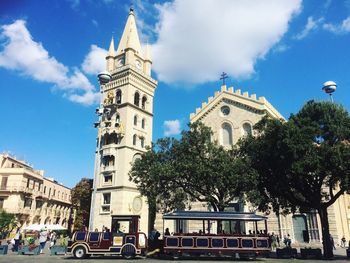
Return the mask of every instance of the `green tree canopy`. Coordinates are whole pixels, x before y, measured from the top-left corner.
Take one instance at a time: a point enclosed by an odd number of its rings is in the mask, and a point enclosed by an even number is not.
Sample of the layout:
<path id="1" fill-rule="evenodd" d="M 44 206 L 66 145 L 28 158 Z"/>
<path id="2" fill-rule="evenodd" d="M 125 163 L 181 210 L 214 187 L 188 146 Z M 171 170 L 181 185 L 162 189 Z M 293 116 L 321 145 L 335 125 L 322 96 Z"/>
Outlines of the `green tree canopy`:
<path id="1" fill-rule="evenodd" d="M 17 221 L 16 216 L 17 215 L 8 213 L 3 210 L 3 211 L 0 212 L 0 232 L 1 238 L 3 238 L 17 226 Z"/>
<path id="2" fill-rule="evenodd" d="M 253 200 L 260 209 L 267 210 L 270 203 L 277 214 L 282 209 L 293 212 L 299 209 L 303 211 L 317 210 L 321 219 L 324 251 L 325 258 L 329 258 L 333 256 L 330 240 L 327 208 L 335 202 L 343 193 L 349 189 L 350 167 L 350 118 L 348 113 L 342 106 L 329 102 L 319 102 L 309 101 L 297 114 L 291 115 L 288 121 L 265 118 L 254 127 L 258 131 L 259 137 L 249 137 L 241 143 L 241 152 L 247 156 L 257 174 L 257 187 L 254 192 L 259 191 L 260 197 Z"/>
<path id="3" fill-rule="evenodd" d="M 89 225 L 89 217 L 91 205 L 91 199 L 93 183 L 93 179 L 86 178 L 82 178 L 72 190 L 71 198 L 72 202 L 72 205 L 76 212 L 76 214 L 74 222 L 74 229 L 81 229 L 84 227 Z"/>
<path id="4" fill-rule="evenodd" d="M 221 146 L 211 140 L 212 133 L 211 129 L 199 122 L 189 124 L 189 130 L 182 132 L 182 136 L 180 140 L 169 138 L 160 139 L 138 160 L 133 165 L 130 175 L 130 179 L 135 183 L 142 194 L 148 197 L 149 202 L 156 204 L 163 211 L 178 209 L 183 209 L 189 206 L 192 201 L 199 201 L 207 203 L 216 211 L 221 211 L 237 198 L 242 197 L 247 185 L 251 185 L 254 178 L 254 171 L 246 168 L 246 163 L 239 156 L 236 150 L 226 150 Z"/>

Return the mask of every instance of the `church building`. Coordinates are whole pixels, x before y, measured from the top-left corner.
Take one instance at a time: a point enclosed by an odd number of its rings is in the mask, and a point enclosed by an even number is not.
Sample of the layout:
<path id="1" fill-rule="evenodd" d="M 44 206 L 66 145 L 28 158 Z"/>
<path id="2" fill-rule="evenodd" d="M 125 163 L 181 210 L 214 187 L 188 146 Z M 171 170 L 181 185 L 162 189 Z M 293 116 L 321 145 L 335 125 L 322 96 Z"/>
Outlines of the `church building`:
<path id="1" fill-rule="evenodd" d="M 99 116 L 99 120 L 95 125 L 98 129 L 96 148 L 94 179 L 94 185 L 89 230 L 102 230 L 102 226 L 111 228 L 111 215 L 141 215 L 140 223 L 141 231 L 148 233 L 148 207 L 145 197 L 142 197 L 133 183 L 129 181 L 129 173 L 133 161 L 141 156 L 146 146 L 151 144 L 152 136 L 153 106 L 153 96 L 158 82 L 151 77 L 151 64 L 150 51 L 148 45 L 142 50 L 137 30 L 134 12 L 130 9 L 126 24 L 116 51 L 114 45 L 114 39 L 112 38 L 106 60 L 106 70 L 111 74 L 111 80 L 107 83 L 101 83 L 101 106 L 95 111 Z"/>
<path id="2" fill-rule="evenodd" d="M 213 97 L 209 97 L 207 102 L 203 102 L 201 107 L 196 109 L 195 113 L 190 114 L 190 122 L 200 121 L 212 129 L 214 134 L 213 139 L 225 147 L 229 148 L 237 142 L 242 137 L 254 132 L 252 127 L 266 115 L 272 118 L 284 119 L 284 117 L 270 104 L 265 97 L 261 97 L 257 98 L 255 94 L 248 95 L 248 92 L 243 92 L 239 89 L 234 90 L 233 87 L 228 88 L 224 84 L 219 92 L 218 90 Z M 291 236 L 293 243 L 305 243 L 312 242 L 319 243 L 322 239 L 322 234 L 320 220 L 318 215 L 316 211 L 308 213 L 302 213 L 290 214 L 286 216 L 281 215 L 278 217 L 273 213 L 268 214 L 268 229 L 271 234 L 273 232 L 283 238 L 288 234 Z M 348 241 L 350 237 L 350 195 L 344 193 L 328 210 L 330 232 L 334 238 L 336 244 L 340 244 L 340 240 L 344 235 Z M 229 209 L 243 212 L 250 212 L 255 211 L 253 207 L 238 202 L 232 204 Z M 200 210 L 207 209 L 203 205 L 196 204 L 193 210 Z"/>

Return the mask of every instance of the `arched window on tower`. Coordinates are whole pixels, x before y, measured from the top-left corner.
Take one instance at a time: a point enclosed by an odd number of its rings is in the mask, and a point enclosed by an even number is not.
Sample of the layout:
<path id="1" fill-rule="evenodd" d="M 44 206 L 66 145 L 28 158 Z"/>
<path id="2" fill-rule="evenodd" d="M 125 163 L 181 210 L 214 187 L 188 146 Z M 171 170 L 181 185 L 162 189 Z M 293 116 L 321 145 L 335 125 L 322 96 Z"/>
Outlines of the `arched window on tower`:
<path id="1" fill-rule="evenodd" d="M 142 109 L 145 109 L 146 107 L 147 97 L 145 96 L 143 96 L 142 101 Z"/>
<path id="2" fill-rule="evenodd" d="M 136 146 L 137 140 L 137 136 L 135 133 L 133 136 L 133 145 Z"/>
<path id="3" fill-rule="evenodd" d="M 116 116 L 115 125 L 117 128 L 120 124 L 120 115 L 118 114 Z"/>
<path id="4" fill-rule="evenodd" d="M 232 141 L 232 126 L 228 123 L 224 123 L 222 126 L 222 143 L 224 146 L 228 146 L 233 144 Z"/>
<path id="5" fill-rule="evenodd" d="M 243 136 L 246 137 L 252 135 L 252 128 L 251 124 L 247 123 L 244 123 L 242 129 L 243 127 Z"/>
<path id="6" fill-rule="evenodd" d="M 134 155 L 133 158 L 132 162 L 133 164 L 136 160 L 141 159 L 141 154 L 138 153 Z"/>
<path id="7" fill-rule="evenodd" d="M 137 120 L 138 122 L 137 118 L 137 115 L 135 115 L 134 118 L 134 126 L 137 126 Z"/>
<path id="8" fill-rule="evenodd" d="M 143 149 L 145 145 L 143 144 L 145 144 L 145 140 L 143 136 L 140 140 L 141 142 L 141 146 Z"/>
<path id="9" fill-rule="evenodd" d="M 116 102 L 117 104 L 121 104 L 122 102 L 122 94 L 121 90 L 118 89 L 116 93 Z"/>
<path id="10" fill-rule="evenodd" d="M 140 96 L 141 95 L 137 92 L 135 92 L 134 97 L 134 105 L 139 106 Z"/>
<path id="11" fill-rule="evenodd" d="M 145 119 L 142 119 L 141 126 L 143 130 L 145 127 Z"/>

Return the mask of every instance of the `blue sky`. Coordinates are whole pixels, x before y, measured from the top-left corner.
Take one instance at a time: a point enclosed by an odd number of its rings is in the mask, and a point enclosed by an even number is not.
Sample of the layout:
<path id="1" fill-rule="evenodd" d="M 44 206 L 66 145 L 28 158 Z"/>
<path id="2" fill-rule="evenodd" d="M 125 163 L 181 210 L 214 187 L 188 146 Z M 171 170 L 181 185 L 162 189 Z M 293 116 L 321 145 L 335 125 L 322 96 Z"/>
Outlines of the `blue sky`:
<path id="1" fill-rule="evenodd" d="M 46 0 L 40 1 L 12 0 L 0 2 L 0 109 L 2 113 L 0 131 L 0 152 L 6 151 L 34 165 L 34 169 L 43 169 L 47 177 L 52 177 L 68 186 L 73 186 L 83 177 L 93 177 L 93 168 L 96 131 L 92 126 L 96 118 L 94 112 L 97 102 L 98 87 L 95 75 L 104 65 L 103 56 L 113 33 L 117 44 L 122 33 L 130 5 L 134 5 L 141 42 L 152 45 L 153 55 L 153 75 L 159 82 L 154 101 L 153 141 L 165 135 L 178 136 L 179 131 L 186 127 L 190 114 L 220 88 L 220 74 L 223 70 L 229 74 L 228 85 L 265 97 L 286 117 L 295 112 L 309 99 L 324 100 L 329 99 L 321 90 L 323 81 L 332 80 L 339 84 L 333 99 L 350 110 L 350 0 L 330 0 L 264 0 L 237 1 L 225 0 L 175 0 L 171 1 L 139 0 L 131 1 L 93 0 Z"/>

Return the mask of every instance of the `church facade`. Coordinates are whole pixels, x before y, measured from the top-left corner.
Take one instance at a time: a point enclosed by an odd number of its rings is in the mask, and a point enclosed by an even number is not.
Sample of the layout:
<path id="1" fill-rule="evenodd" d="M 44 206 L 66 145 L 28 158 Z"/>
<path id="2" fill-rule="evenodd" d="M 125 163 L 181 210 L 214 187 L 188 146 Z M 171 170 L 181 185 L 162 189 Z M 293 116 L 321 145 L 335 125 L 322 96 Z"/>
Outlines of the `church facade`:
<path id="1" fill-rule="evenodd" d="M 101 230 L 103 226 L 111 229 L 111 215 L 128 215 L 132 214 L 141 216 L 140 229 L 147 234 L 148 228 L 148 207 L 145 197 L 142 197 L 133 183 L 129 181 L 129 173 L 133 161 L 141 156 L 146 146 L 151 144 L 152 136 L 153 106 L 153 96 L 158 82 L 151 77 L 151 67 L 152 63 L 148 45 L 142 50 L 137 30 L 134 12 L 131 8 L 117 50 L 115 50 L 113 37 L 112 38 L 106 60 L 106 69 L 112 77 L 108 83 L 101 85 L 101 106 L 95 110 L 99 116 L 99 120 L 95 125 L 98 129 L 96 144 L 94 183 L 89 230 Z"/>
<path id="2" fill-rule="evenodd" d="M 240 89 L 234 90 L 233 87 L 227 88 L 224 84 L 219 91 L 215 92 L 214 97 L 209 97 L 207 102 L 203 102 L 201 107 L 196 109 L 195 113 L 190 113 L 190 122 L 200 121 L 213 130 L 213 139 L 228 149 L 237 142 L 242 137 L 254 132 L 252 128 L 263 116 L 268 116 L 274 118 L 284 119 L 282 115 L 270 104 L 266 98 L 262 97 L 257 98 L 255 94 L 249 95 L 247 91 L 242 93 Z M 315 211 L 310 213 L 302 213 L 290 214 L 285 216 L 281 215 L 278 218 L 274 213 L 268 214 L 268 228 L 270 233 L 273 232 L 281 237 L 290 235 L 294 243 L 305 243 L 312 242 L 319 243 L 322 239 L 321 227 L 319 217 Z M 328 210 L 329 217 L 330 231 L 335 240 L 336 244 L 340 244 L 340 239 L 344 236 L 348 241 L 350 237 L 350 195 L 346 194 L 340 197 Z M 240 202 L 232 204 L 231 209 L 248 212 L 255 209 L 248 204 L 243 206 Z M 207 208 L 201 204 L 197 204 L 194 209 L 202 210 Z"/>

